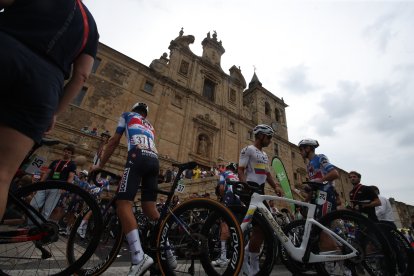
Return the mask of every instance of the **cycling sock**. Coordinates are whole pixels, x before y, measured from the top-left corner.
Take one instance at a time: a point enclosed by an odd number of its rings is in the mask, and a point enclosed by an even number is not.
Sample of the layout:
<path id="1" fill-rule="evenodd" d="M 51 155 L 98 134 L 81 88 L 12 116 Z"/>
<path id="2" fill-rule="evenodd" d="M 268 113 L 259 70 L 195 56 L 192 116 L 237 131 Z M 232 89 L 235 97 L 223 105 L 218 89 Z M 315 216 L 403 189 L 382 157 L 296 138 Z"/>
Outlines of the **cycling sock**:
<path id="1" fill-rule="evenodd" d="M 221 244 L 221 257 L 220 257 L 222 260 L 226 260 L 227 258 L 226 246 L 226 242 L 225 240 L 223 241 L 222 239 Z"/>
<path id="2" fill-rule="evenodd" d="M 88 220 L 82 220 L 81 224 L 80 224 L 79 228 L 86 228 L 87 226 Z"/>
<path id="3" fill-rule="evenodd" d="M 260 269 L 259 266 L 259 253 L 253 252 L 249 252 L 250 258 L 250 270 L 251 274 L 255 275 Z"/>
<path id="4" fill-rule="evenodd" d="M 126 236 L 130 251 L 131 255 L 131 261 L 133 265 L 137 264 L 143 259 L 144 255 L 144 254 L 140 241 L 138 231 L 139 230 L 135 229 L 131 231 L 130 231 Z"/>

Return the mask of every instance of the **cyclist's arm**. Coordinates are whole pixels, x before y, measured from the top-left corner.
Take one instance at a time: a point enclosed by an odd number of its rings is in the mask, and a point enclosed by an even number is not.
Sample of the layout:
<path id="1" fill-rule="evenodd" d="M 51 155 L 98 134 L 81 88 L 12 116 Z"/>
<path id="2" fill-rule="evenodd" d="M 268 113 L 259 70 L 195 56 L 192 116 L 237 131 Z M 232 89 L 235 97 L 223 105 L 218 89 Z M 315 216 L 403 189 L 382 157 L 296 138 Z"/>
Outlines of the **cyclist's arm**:
<path id="1" fill-rule="evenodd" d="M 339 179 L 339 174 L 337 170 L 335 169 L 333 169 L 331 170 L 320 179 L 322 183 L 326 181 L 330 182 L 336 180 L 338 177 Z"/>
<path id="2" fill-rule="evenodd" d="M 109 140 L 104 149 L 101 160 L 98 167 L 103 168 L 106 163 L 107 162 L 114 151 L 119 144 L 123 134 L 115 133 Z"/>
<path id="3" fill-rule="evenodd" d="M 268 172 L 266 173 L 267 177 L 266 180 L 271 186 L 275 191 L 276 194 L 279 195 L 283 195 L 283 191 L 280 186 L 280 183 L 276 182 L 273 178 L 273 177 L 270 172 Z"/>
<path id="4" fill-rule="evenodd" d="M 244 167 L 239 166 L 238 169 L 238 173 L 239 181 L 244 182 L 246 182 L 246 176 L 245 172 L 246 168 Z"/>
<path id="5" fill-rule="evenodd" d="M 81 54 L 75 61 L 73 64 L 73 69 L 72 76 L 68 83 L 64 86 L 64 92 L 63 96 L 60 101 L 57 109 L 55 115 L 57 115 L 64 111 L 72 100 L 75 98 L 82 88 L 89 76 L 93 67 L 94 59 L 92 56 L 85 54 Z"/>

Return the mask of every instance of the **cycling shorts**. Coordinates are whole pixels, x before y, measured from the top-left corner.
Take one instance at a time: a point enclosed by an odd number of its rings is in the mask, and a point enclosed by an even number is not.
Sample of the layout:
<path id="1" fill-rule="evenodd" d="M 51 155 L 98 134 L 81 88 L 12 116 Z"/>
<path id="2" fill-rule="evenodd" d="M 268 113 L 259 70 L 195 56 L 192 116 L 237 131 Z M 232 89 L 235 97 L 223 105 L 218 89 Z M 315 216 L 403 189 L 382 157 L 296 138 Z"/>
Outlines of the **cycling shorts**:
<path id="1" fill-rule="evenodd" d="M 138 149 L 139 148 L 133 148 L 128 152 L 128 156 L 123 175 L 118 187 L 118 199 L 133 201 L 141 183 L 141 201 L 156 201 L 157 195 L 159 167 L 158 155 L 151 151 Z"/>
<path id="2" fill-rule="evenodd" d="M 61 95 L 63 90 L 64 73 L 61 70 L 46 58 L 34 52 L 24 44 L 5 33 L 0 31 L 0 58 L 1 70 L 0 79 L 2 95 L 0 103 L 0 123 L 12 128 L 37 142 L 39 142 L 51 123 Z"/>
<path id="3" fill-rule="evenodd" d="M 314 183 L 312 189 L 313 187 L 313 193 L 311 203 L 316 205 L 315 218 L 316 219 L 318 219 L 323 216 L 332 211 L 336 210 L 337 206 L 336 201 L 336 194 L 333 185 L 329 184 L 324 184 Z"/>

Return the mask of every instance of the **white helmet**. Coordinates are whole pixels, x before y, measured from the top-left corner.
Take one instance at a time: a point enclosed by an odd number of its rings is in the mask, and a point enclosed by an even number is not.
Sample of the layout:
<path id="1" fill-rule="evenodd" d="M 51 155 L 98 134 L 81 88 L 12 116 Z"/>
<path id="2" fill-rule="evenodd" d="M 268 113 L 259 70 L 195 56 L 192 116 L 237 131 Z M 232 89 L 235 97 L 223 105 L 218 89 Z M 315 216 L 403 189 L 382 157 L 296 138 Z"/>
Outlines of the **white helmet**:
<path id="1" fill-rule="evenodd" d="M 86 170 L 82 170 L 80 173 L 87 177 L 88 175 L 88 171 Z"/>
<path id="2" fill-rule="evenodd" d="M 313 139 L 307 138 L 308 139 L 304 139 L 299 142 L 298 147 L 305 146 L 312 146 L 313 148 L 317 148 L 319 145 L 318 141 Z"/>
<path id="3" fill-rule="evenodd" d="M 138 103 L 134 104 L 131 110 L 133 111 L 136 110 L 142 110 L 146 112 L 147 115 L 149 111 L 149 109 L 146 103 L 140 102 L 136 102 Z"/>
<path id="4" fill-rule="evenodd" d="M 253 130 L 253 134 L 256 135 L 261 133 L 270 136 L 274 134 L 274 130 L 270 126 L 263 124 L 258 124 Z"/>

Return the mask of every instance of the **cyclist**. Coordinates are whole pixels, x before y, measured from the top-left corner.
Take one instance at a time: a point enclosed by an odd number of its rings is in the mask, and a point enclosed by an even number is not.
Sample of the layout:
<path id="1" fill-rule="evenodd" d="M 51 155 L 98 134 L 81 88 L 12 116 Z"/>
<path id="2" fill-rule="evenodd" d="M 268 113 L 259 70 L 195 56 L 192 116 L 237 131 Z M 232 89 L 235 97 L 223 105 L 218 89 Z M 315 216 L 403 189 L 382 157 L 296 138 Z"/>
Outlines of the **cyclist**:
<path id="1" fill-rule="evenodd" d="M 354 209 L 358 211 L 372 220 L 377 222 L 378 220 L 375 211 L 375 206 L 381 206 L 381 202 L 377 195 L 371 187 L 360 184 L 361 178 L 361 174 L 355 171 L 351 171 L 348 175 L 351 182 L 354 188 L 349 192 L 349 196 Z M 361 201 L 367 201 L 366 203 L 362 203 Z"/>
<path id="2" fill-rule="evenodd" d="M 39 143 L 44 133 L 52 129 L 57 116 L 64 111 L 83 86 L 91 71 L 97 51 L 99 37 L 96 24 L 90 12 L 80 0 L 73 1 L 59 0 L 0 0 L 0 66 L 1 70 L 0 79 L 2 95 L 0 107 L 0 218 L 2 217 L 7 200 L 9 186 L 15 173 L 34 143 Z M 71 76 L 65 87 L 63 81 Z"/>
<path id="3" fill-rule="evenodd" d="M 369 187 L 371 187 L 377 195 L 381 203 L 381 205 L 375 207 L 376 216 L 380 222 L 385 223 L 390 225 L 394 228 L 397 229 L 395 222 L 392 208 L 390 203 L 388 199 L 380 195 L 380 192 L 378 187 L 373 185 Z"/>
<path id="4" fill-rule="evenodd" d="M 315 218 L 317 219 L 330 212 L 336 210 L 337 206 L 336 193 L 334 185 L 334 180 L 338 178 L 339 174 L 335 167 L 324 154 L 316 154 L 315 150 L 319 145 L 318 140 L 308 138 L 300 141 L 298 145 L 302 158 L 308 161 L 307 166 L 307 173 L 308 179 L 314 183 L 310 185 L 309 197 L 307 198 L 311 203 L 316 205 Z M 325 267 L 328 273 L 332 274 L 349 275 L 351 271 L 341 262 L 326 262 Z M 325 251 L 337 250 L 337 246 L 335 240 L 331 239 L 323 230 L 320 235 L 319 248 L 322 252 Z"/>
<path id="5" fill-rule="evenodd" d="M 239 162 L 238 173 L 240 181 L 245 182 L 253 186 L 260 187 L 263 195 L 265 182 L 268 182 L 275 191 L 275 193 L 279 195 L 283 194 L 280 184 L 276 182 L 270 173 L 268 156 L 263 150 L 263 148 L 269 146 L 274 133 L 274 131 L 270 126 L 263 124 L 259 124 L 252 130 L 255 137 L 255 140 L 253 144 L 246 147 L 241 150 Z M 244 270 L 249 270 L 248 275 L 255 275 L 259 270 L 259 254 L 261 245 L 264 241 L 263 232 L 257 226 L 253 226 L 252 232 L 249 243 L 246 247 L 246 257 Z M 246 267 L 249 260 L 250 258 L 250 266 Z"/>
<path id="6" fill-rule="evenodd" d="M 312 203 L 317 205 L 316 207 L 315 218 L 319 218 L 327 213 L 336 209 L 336 195 L 333 181 L 339 177 L 339 174 L 334 165 L 330 163 L 326 155 L 322 154 L 316 154 L 315 150 L 319 145 L 318 141 L 313 139 L 304 139 L 299 142 L 298 146 L 303 159 L 308 160 L 307 167 L 307 174 L 310 181 L 315 183 L 312 188 L 314 192 L 314 196 L 310 199 Z"/>
<path id="7" fill-rule="evenodd" d="M 237 164 L 230 162 L 225 168 L 224 172 L 220 173 L 218 183 L 216 188 L 217 194 L 221 202 L 222 202 L 226 205 L 236 205 L 241 204 L 240 199 L 233 193 L 232 186 L 227 184 L 233 181 L 240 181 L 236 173 L 237 169 Z M 222 222 L 220 226 L 221 226 L 220 237 L 221 251 L 220 257 L 216 260 L 211 262 L 215 266 L 226 267 L 229 262 L 229 259 L 227 259 L 227 255 L 226 242 L 229 237 L 229 231 L 228 227 L 226 223 Z"/>
<path id="8" fill-rule="evenodd" d="M 117 213 L 128 242 L 131 254 L 131 267 L 128 275 L 140 275 L 154 263 L 153 259 L 143 252 L 139 236 L 137 223 L 132 208 L 134 199 L 138 189 L 138 185 L 142 183 L 141 197 L 143 213 L 151 220 L 155 221 L 159 219 L 160 215 L 156 207 L 157 192 L 156 191 L 158 184 L 159 163 L 157 150 L 155 144 L 154 128 L 147 119 L 148 111 L 148 107 L 146 103 L 139 102 L 134 104 L 130 112 L 124 112 L 121 116 L 114 135 L 109 140 L 103 153 L 101 161 L 99 165 L 92 168 L 103 168 L 106 163 L 116 148 L 119 144 L 124 132 L 126 136 L 128 145 L 128 155 L 123 176 L 119 184 L 117 195 L 118 197 L 116 204 L 117 208 Z M 169 250 L 169 257 L 167 251 L 167 256 L 170 262 L 171 267 L 177 266 L 175 258 Z"/>

